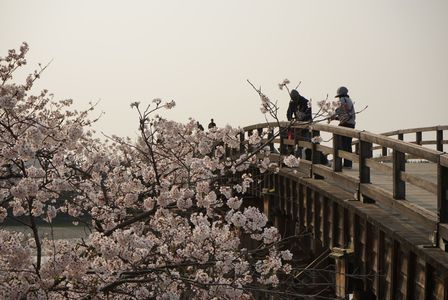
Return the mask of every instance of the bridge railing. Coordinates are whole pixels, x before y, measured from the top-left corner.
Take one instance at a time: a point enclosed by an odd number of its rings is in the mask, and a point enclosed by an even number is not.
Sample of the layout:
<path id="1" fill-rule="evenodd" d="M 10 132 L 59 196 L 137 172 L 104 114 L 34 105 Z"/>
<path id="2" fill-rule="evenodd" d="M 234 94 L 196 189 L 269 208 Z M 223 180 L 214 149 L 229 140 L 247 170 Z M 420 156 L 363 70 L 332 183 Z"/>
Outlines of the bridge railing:
<path id="1" fill-rule="evenodd" d="M 403 129 L 387 132 L 380 134 L 389 137 L 394 137 L 400 140 L 405 140 L 409 142 L 414 144 L 427 146 L 430 145 L 435 145 L 435 149 L 442 152 L 444 151 L 444 145 L 448 143 L 448 139 L 444 139 L 444 131 L 448 131 L 448 125 L 440 125 L 436 126 L 426 127 Z M 377 146 L 372 149 L 375 150 L 381 149 L 383 158 L 388 156 L 388 147 L 383 147 Z M 435 137 L 430 139 L 429 139 L 423 134 L 429 134 Z M 358 147 L 356 140 L 353 144 Z M 415 135 L 415 139 L 411 137 Z M 411 136 L 409 140 L 408 136 Z"/>
<path id="2" fill-rule="evenodd" d="M 448 223 L 448 155 L 443 152 L 443 132 L 448 126 L 439 126 L 395 131 L 384 134 L 376 134 L 349 128 L 322 124 L 295 124 L 291 126 L 289 122 L 265 123 L 245 127 L 241 137 L 242 147 L 255 130 L 266 141 L 271 140 L 270 146 L 272 151 L 276 149 L 275 144 L 279 145 L 279 156 L 291 155 L 293 148 L 298 147 L 311 149 L 311 157 L 302 157 L 301 165 L 309 170 L 309 176 L 314 178 L 330 180 L 356 191 L 357 199 L 365 202 L 378 201 L 392 207 L 398 208 L 402 212 L 438 233 L 438 237 L 448 241 L 448 225 L 438 223 Z M 406 171 L 406 161 L 407 157 L 418 158 L 434 163 L 437 167 L 437 183 Z M 437 213 L 432 212 L 406 200 L 406 185 L 413 185 L 434 195 L 434 199 L 437 203 Z M 371 169 L 390 176 L 392 184 L 392 192 L 371 183 Z M 358 164 L 359 172 L 356 177 L 343 174 L 342 159 L 349 159 Z M 332 146 L 311 143 L 311 136 L 320 136 L 323 133 L 332 135 Z M 341 149 L 341 137 L 353 137 L 357 149 L 352 153 Z M 387 153 L 389 148 L 392 152 L 390 163 L 386 163 L 373 157 L 373 152 L 378 149 Z M 438 138 L 434 141 L 423 141 L 421 132 L 435 131 Z M 417 136 L 415 143 L 403 141 L 403 135 L 413 133 Z M 331 155 L 333 159 L 331 167 L 322 164 L 321 158 L 326 155 Z M 421 145 L 435 143 L 438 150 L 422 147 Z M 281 132 L 274 138 L 274 132 Z M 392 136 L 398 135 L 398 139 L 392 138 Z M 309 131 L 307 135 L 302 134 Z"/>

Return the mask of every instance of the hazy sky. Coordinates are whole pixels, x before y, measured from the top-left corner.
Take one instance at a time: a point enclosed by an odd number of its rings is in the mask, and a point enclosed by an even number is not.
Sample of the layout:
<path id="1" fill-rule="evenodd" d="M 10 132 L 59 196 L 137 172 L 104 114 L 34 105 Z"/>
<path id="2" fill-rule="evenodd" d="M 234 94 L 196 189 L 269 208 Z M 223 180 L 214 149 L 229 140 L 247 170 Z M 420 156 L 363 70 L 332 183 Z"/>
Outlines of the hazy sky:
<path id="1" fill-rule="evenodd" d="M 22 40 L 30 44 L 28 71 L 32 71 L 39 64 L 54 60 L 36 87 L 40 89 L 47 88 L 59 98 L 73 98 L 77 107 L 82 108 L 90 101 L 102 100 L 97 108 L 106 113 L 96 128 L 111 134 L 134 135 L 138 124 L 135 113 L 128 105 L 133 101 L 149 102 L 156 97 L 177 102 L 176 109 L 162 114 L 168 118 L 184 122 L 191 116 L 206 126 L 212 116 L 218 125 L 244 126 L 264 121 L 258 97 L 245 80 L 249 79 L 281 105 L 281 116 L 284 120 L 289 98 L 286 92 L 278 90 L 278 83 L 287 77 L 294 85 L 301 81 L 300 92 L 315 101 L 325 98 L 327 92 L 332 98 L 340 85 L 347 86 L 358 110 L 368 104 L 368 110 L 358 116 L 357 128 L 378 132 L 401 128 L 448 124 L 448 99 L 446 89 L 448 82 L 448 0 L 316 1 L 252 1 L 238 0 L 214 1 L 210 0 L 146 1 L 34 1 L 0 0 L 0 56 L 5 56 L 7 49 L 18 48 Z"/>

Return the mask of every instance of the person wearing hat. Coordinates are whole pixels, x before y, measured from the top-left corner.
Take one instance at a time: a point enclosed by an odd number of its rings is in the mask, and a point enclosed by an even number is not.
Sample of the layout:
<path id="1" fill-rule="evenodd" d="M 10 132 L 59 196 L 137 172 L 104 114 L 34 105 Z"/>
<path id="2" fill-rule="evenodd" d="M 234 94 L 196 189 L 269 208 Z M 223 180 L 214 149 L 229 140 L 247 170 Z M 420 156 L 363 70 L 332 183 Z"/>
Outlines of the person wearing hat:
<path id="1" fill-rule="evenodd" d="M 350 128 L 355 128 L 356 120 L 356 115 L 353 102 L 348 94 L 348 90 L 345 86 L 340 86 L 337 90 L 335 98 L 339 98 L 340 106 L 336 109 L 335 114 L 332 118 L 339 120 L 339 126 Z M 352 137 L 341 136 L 341 149 L 348 152 L 352 152 Z M 352 161 L 350 160 L 344 159 L 343 163 L 343 167 L 348 168 L 352 168 Z"/>

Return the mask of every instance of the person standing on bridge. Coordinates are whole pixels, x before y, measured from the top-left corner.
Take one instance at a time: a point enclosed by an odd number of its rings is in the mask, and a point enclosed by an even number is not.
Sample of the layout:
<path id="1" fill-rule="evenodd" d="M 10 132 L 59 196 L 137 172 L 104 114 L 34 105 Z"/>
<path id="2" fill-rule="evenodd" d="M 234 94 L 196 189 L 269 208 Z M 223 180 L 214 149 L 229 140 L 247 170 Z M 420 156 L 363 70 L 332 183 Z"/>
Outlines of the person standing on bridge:
<path id="1" fill-rule="evenodd" d="M 213 118 L 212 120 L 211 118 L 211 121 L 208 125 L 208 129 L 211 129 L 216 127 L 216 125 Z"/>
<path id="2" fill-rule="evenodd" d="M 288 121 L 297 120 L 295 121 L 306 122 L 312 121 L 312 115 L 311 106 L 309 102 L 306 98 L 299 94 L 298 90 L 293 89 L 290 93 L 290 100 L 287 112 L 287 117 Z"/>
<path id="3" fill-rule="evenodd" d="M 356 120 L 356 115 L 353 102 L 348 94 L 348 88 L 342 86 L 337 89 L 337 92 L 335 98 L 339 98 L 340 106 L 336 109 L 335 114 L 332 118 L 339 120 L 339 126 L 350 128 L 355 128 Z M 352 137 L 341 136 L 341 149 L 348 152 L 352 152 Z M 348 168 L 352 168 L 352 161 L 344 158 L 343 167 Z"/>
<path id="4" fill-rule="evenodd" d="M 290 100 L 287 112 L 287 117 L 288 121 L 311 122 L 312 120 L 312 112 L 310 103 L 308 99 L 299 94 L 297 90 L 293 89 L 290 93 Z M 298 132 L 298 138 L 306 141 L 310 141 L 310 134 L 308 129 L 299 129 Z M 306 149 L 305 152 L 306 160 L 311 160 L 311 149 Z M 302 149 L 300 146 L 297 151 L 298 156 L 301 157 L 302 155 Z"/>
<path id="5" fill-rule="evenodd" d="M 201 125 L 199 121 L 197 121 L 196 125 L 198 129 L 198 130 L 203 131 L 204 131 L 204 129 L 202 125 Z"/>

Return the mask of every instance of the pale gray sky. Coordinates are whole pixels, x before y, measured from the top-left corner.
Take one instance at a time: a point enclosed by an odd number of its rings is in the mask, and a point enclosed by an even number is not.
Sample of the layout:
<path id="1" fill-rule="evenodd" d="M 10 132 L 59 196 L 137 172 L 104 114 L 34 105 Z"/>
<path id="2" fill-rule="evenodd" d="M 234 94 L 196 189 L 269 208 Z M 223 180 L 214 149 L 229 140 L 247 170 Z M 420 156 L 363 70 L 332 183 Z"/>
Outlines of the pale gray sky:
<path id="1" fill-rule="evenodd" d="M 6 55 L 7 49 L 18 47 L 23 40 L 30 44 L 28 72 L 39 64 L 54 60 L 37 85 L 38 89 L 47 88 L 59 98 L 73 98 L 77 107 L 86 107 L 89 101 L 101 100 L 98 109 L 106 113 L 96 128 L 111 134 L 132 135 L 136 132 L 137 120 L 129 105 L 133 101 L 149 102 L 156 97 L 177 102 L 176 109 L 163 114 L 168 118 L 184 122 L 191 116 L 206 126 L 212 116 L 218 125 L 244 126 L 264 121 L 258 97 L 246 82 L 246 78 L 262 87 L 266 94 L 279 101 L 283 120 L 289 99 L 286 92 L 279 90 L 277 84 L 287 77 L 294 85 L 302 80 L 300 92 L 315 101 L 325 98 L 327 93 L 332 97 L 340 84 L 347 86 L 358 110 L 369 104 L 368 110 L 358 116 L 358 128 L 378 132 L 401 128 L 447 124 L 448 99 L 445 88 L 448 83 L 448 0 L 316 1 L 251 1 L 237 0 L 215 1 L 196 0 L 160 1 L 41 1 L 0 0 L 0 56 Z"/>

